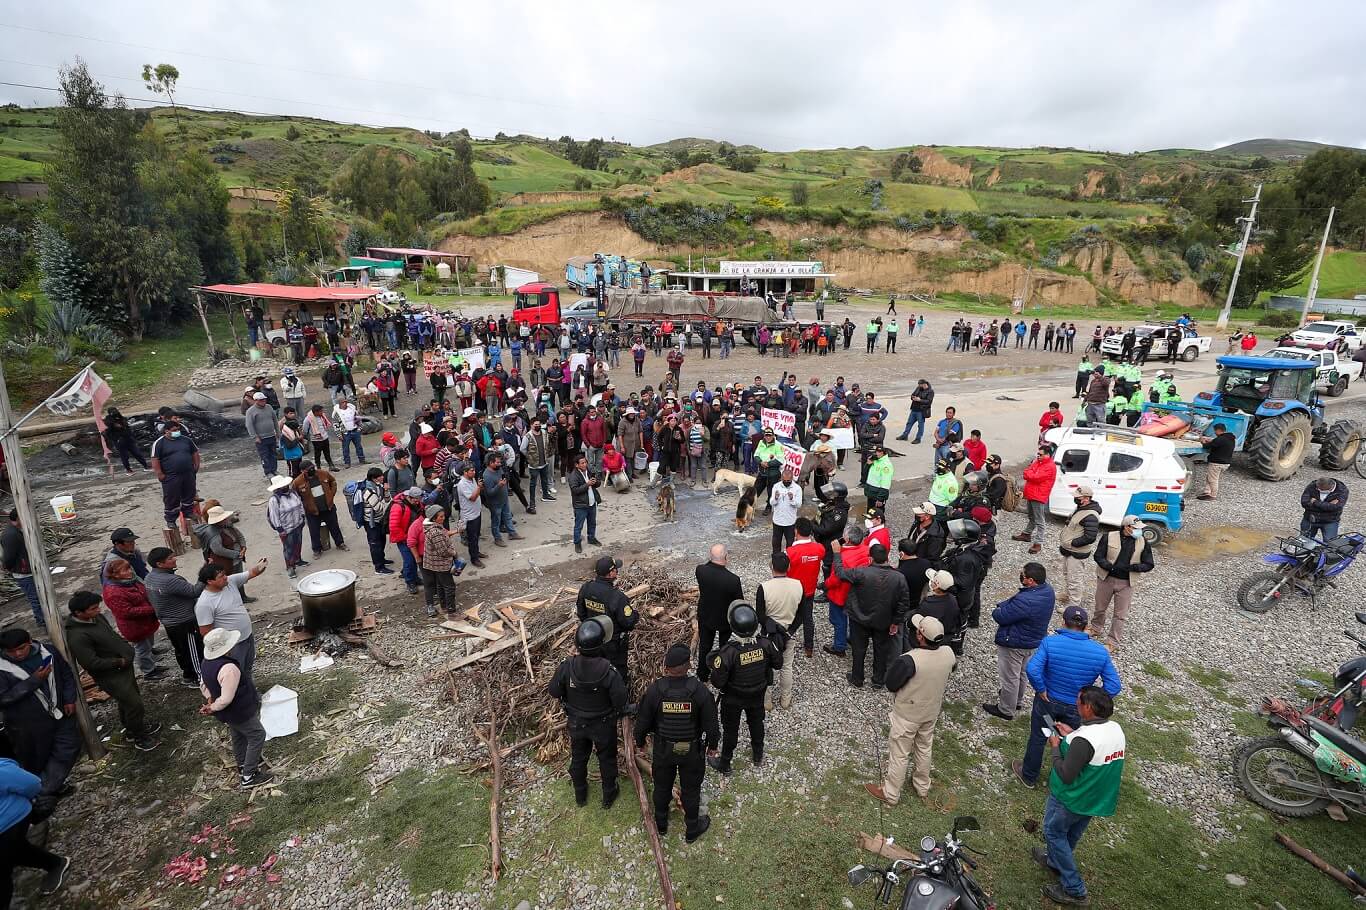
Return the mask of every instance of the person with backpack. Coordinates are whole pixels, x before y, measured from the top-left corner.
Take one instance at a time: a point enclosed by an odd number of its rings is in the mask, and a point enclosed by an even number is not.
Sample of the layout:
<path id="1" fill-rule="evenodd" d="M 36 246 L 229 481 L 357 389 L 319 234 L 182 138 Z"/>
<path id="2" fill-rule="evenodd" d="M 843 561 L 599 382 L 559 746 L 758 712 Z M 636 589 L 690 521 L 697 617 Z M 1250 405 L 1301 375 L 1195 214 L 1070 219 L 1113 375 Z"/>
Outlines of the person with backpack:
<path id="1" fill-rule="evenodd" d="M 388 513 L 388 523 L 389 541 L 396 545 L 402 558 L 402 574 L 409 594 L 418 594 L 419 578 L 417 561 L 407 543 L 409 525 L 423 517 L 422 492 L 420 488 L 413 486 L 406 489 L 402 495 L 395 495 L 389 504 Z"/>
<path id="2" fill-rule="evenodd" d="M 366 479 L 357 489 L 353 501 L 353 517 L 357 516 L 357 505 L 359 509 L 360 524 L 365 527 L 373 566 L 376 574 L 383 575 L 395 574 L 389 565 L 393 561 L 385 557 L 385 545 L 387 540 L 389 499 L 385 489 L 382 470 L 378 467 L 370 467 Z"/>

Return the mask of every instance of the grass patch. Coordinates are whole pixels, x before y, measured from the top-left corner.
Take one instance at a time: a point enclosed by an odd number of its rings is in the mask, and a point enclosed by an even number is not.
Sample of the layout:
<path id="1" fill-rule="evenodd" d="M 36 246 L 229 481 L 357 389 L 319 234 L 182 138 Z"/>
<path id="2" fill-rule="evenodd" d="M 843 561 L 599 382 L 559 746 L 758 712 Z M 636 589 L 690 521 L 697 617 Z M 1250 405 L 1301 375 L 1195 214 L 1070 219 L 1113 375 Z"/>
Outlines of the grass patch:
<path id="1" fill-rule="evenodd" d="M 401 699 L 393 699 L 380 705 L 376 715 L 379 720 L 387 725 L 395 723 L 412 712 L 413 706 L 408 702 Z"/>
<path id="2" fill-rule="evenodd" d="M 1190 678 L 1212 695 L 1222 701 L 1232 704 L 1239 703 L 1227 692 L 1227 684 L 1235 678 L 1232 674 L 1225 670 L 1192 664 L 1187 664 L 1185 669 Z"/>
<path id="3" fill-rule="evenodd" d="M 417 769 L 409 769 L 393 779 L 371 804 L 359 827 L 368 837 L 363 851 L 378 866 L 398 865 L 408 878 L 412 892 L 419 895 L 438 890 L 459 890 L 473 875 L 488 865 L 488 790 L 475 778 L 448 767 L 429 775 Z"/>
<path id="4" fill-rule="evenodd" d="M 1155 678 L 1167 680 L 1171 680 L 1175 677 L 1165 665 L 1152 661 L 1146 661 L 1141 666 L 1141 670 L 1146 674 Z"/>

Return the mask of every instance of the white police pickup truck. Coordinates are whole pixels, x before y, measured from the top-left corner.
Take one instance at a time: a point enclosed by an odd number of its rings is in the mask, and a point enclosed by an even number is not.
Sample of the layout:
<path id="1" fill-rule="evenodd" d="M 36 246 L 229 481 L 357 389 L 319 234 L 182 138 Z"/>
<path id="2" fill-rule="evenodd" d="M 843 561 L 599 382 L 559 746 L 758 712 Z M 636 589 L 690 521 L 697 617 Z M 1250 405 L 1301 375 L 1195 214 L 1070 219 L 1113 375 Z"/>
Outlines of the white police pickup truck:
<path id="1" fill-rule="evenodd" d="M 1315 385 L 1317 390 L 1332 397 L 1338 397 L 1345 393 L 1349 384 L 1349 373 L 1355 366 L 1340 359 L 1337 352 L 1333 350 L 1312 350 L 1296 347 L 1281 347 L 1268 352 L 1267 357 L 1308 361 L 1315 363 Z"/>
<path id="2" fill-rule="evenodd" d="M 1154 361 L 1163 359 L 1167 352 L 1168 338 L 1175 336 L 1177 340 L 1177 349 L 1180 359 L 1187 362 L 1196 360 L 1200 354 L 1208 352 L 1211 347 L 1211 338 L 1197 334 L 1192 328 L 1170 325 L 1146 324 L 1133 328 L 1136 343 L 1149 335 L 1153 337 L 1153 346 L 1147 358 Z M 1102 342 L 1101 350 L 1104 355 L 1114 358 L 1120 358 L 1123 348 L 1124 332 L 1118 332 L 1111 335 Z"/>
<path id="3" fill-rule="evenodd" d="M 1333 321 L 1325 320 L 1305 324 L 1290 335 L 1289 345 L 1317 350 L 1332 350 L 1346 358 L 1362 346 L 1366 338 L 1351 321 Z"/>

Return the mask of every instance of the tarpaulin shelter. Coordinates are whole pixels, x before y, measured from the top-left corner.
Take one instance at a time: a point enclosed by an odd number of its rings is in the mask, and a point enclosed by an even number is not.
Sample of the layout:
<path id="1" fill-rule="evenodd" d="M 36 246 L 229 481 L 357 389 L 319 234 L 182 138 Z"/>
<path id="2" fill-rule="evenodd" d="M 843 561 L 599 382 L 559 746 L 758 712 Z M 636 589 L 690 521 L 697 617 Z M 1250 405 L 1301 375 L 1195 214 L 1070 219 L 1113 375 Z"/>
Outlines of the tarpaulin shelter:
<path id="1" fill-rule="evenodd" d="M 467 270 L 474 257 L 469 255 L 418 248 L 394 247 L 371 247 L 366 249 L 367 257 L 371 258 L 401 261 L 408 272 L 420 272 L 426 266 L 444 262 L 461 271 Z"/>
<path id="2" fill-rule="evenodd" d="M 327 313 L 334 313 L 341 321 L 349 321 L 353 307 L 376 297 L 383 290 L 378 288 L 320 287 L 299 286 L 264 283 L 222 284 L 193 287 L 195 291 L 215 297 L 224 302 L 234 301 L 244 307 L 255 306 L 260 309 L 267 329 L 281 328 L 292 318 L 306 316 L 316 320 L 322 319 Z"/>

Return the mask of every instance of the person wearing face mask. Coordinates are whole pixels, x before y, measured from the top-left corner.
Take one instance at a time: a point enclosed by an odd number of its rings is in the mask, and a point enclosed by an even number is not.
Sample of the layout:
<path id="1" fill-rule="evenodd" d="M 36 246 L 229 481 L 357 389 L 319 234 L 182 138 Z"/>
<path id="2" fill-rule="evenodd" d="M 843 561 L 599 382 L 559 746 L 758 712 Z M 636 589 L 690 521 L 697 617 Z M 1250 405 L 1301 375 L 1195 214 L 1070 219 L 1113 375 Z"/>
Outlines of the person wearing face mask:
<path id="1" fill-rule="evenodd" d="M 1143 536 L 1144 523 L 1133 515 L 1125 515 L 1119 529 L 1105 534 L 1095 552 L 1093 557 L 1098 567 L 1094 614 L 1088 632 L 1112 651 L 1118 648 L 1132 599 L 1134 573 L 1146 573 L 1154 568 L 1153 550 Z M 1107 631 L 1107 615 L 1113 603 L 1113 619 Z"/>
<path id="2" fill-rule="evenodd" d="M 1028 510 L 1028 523 L 1025 531 L 1012 537 L 1015 541 L 1032 543 L 1028 551 L 1032 555 L 1040 552 L 1046 526 L 1047 505 L 1057 474 L 1057 467 L 1053 459 L 1055 447 L 1049 443 L 1043 443 L 1038 448 L 1035 460 L 1025 468 L 1023 475 L 1024 483 L 1023 494 Z"/>
<path id="3" fill-rule="evenodd" d="M 1075 509 L 1060 533 L 1059 552 L 1063 559 L 1063 571 L 1064 587 L 1058 599 L 1059 604 L 1084 604 L 1086 600 L 1086 578 L 1089 568 L 1086 564 L 1095 550 L 1100 536 L 1098 518 L 1102 511 L 1101 506 L 1093 500 L 1094 492 L 1090 486 L 1080 484 L 1074 491 L 1073 498 Z"/>
<path id="4" fill-rule="evenodd" d="M 1002 471 L 1002 460 L 999 455 L 993 454 L 987 457 L 985 464 L 986 478 L 984 492 L 988 507 L 995 513 L 1002 510 L 1009 491 L 1010 481 Z"/>
<path id="5" fill-rule="evenodd" d="M 324 523 L 336 547 L 344 552 L 347 548 L 340 527 L 334 501 L 338 486 L 333 474 L 317 466 L 310 460 L 302 461 L 300 473 L 293 479 L 291 486 L 302 502 L 313 555 L 316 560 L 327 547 L 327 537 L 321 534 Z"/>
<path id="6" fill-rule="evenodd" d="M 197 474 L 201 464 L 199 449 L 196 444 L 183 430 L 179 416 L 169 416 L 162 425 L 162 435 L 153 442 L 150 453 L 151 466 L 162 486 L 163 500 L 163 516 L 167 528 L 181 527 L 182 533 L 189 535 L 197 488 Z"/>
<path id="7" fill-rule="evenodd" d="M 870 506 L 865 516 L 866 539 L 870 545 L 874 543 L 880 543 L 890 554 L 891 550 L 891 537 L 889 528 L 886 526 L 882 508 L 878 506 Z"/>

